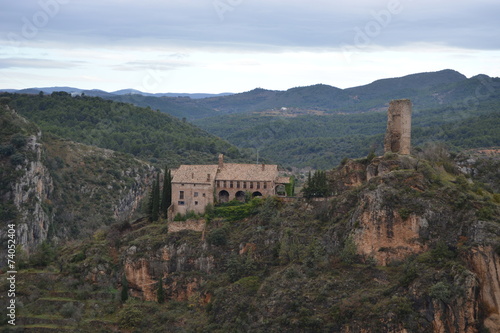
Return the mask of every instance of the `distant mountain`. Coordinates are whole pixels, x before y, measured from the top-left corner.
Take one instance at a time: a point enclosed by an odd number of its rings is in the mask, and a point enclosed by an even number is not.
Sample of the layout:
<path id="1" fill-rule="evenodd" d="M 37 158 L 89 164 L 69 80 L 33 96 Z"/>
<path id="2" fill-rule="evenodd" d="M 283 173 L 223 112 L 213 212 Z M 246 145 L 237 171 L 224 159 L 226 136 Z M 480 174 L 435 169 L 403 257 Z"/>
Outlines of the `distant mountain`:
<path id="1" fill-rule="evenodd" d="M 188 97 L 193 99 L 210 98 L 208 97 L 226 96 L 234 94 L 228 92 L 216 94 L 200 93 L 145 93 L 138 90 L 132 89 L 124 89 L 120 90 L 110 93 L 116 95 L 140 95 L 144 96 L 163 97 Z"/>
<path id="2" fill-rule="evenodd" d="M 42 88 L 29 88 L 17 90 L 15 89 L 0 89 L 1 92 L 31 94 L 37 94 L 41 92 L 45 94 L 50 94 L 54 92 L 66 92 L 72 94 L 84 94 L 88 96 L 101 97 L 105 98 L 106 97 L 125 95 L 134 95 L 158 97 L 188 97 L 193 99 L 197 99 L 221 96 L 226 96 L 234 94 L 228 92 L 216 94 L 202 93 L 147 93 L 134 89 L 124 89 L 112 92 L 108 92 L 97 89 L 88 90 L 72 87 L 44 87 Z"/>
<path id="3" fill-rule="evenodd" d="M 469 79 L 457 71 L 447 69 L 442 71 L 413 74 L 401 77 L 378 80 L 366 85 L 344 89 L 338 88 L 323 84 L 292 88 L 285 91 L 268 90 L 259 88 L 246 92 L 234 94 L 229 93 L 215 94 L 162 93 L 152 94 L 133 89 L 124 89 L 109 93 L 101 90 L 85 90 L 69 87 L 32 88 L 16 91 L 22 93 L 36 94 L 41 91 L 48 94 L 58 90 L 74 94 L 82 94 L 129 103 L 139 106 L 147 107 L 182 118 L 191 119 L 197 119 L 219 115 L 265 111 L 278 111 L 284 109 L 301 114 L 313 111 L 320 111 L 328 113 L 356 113 L 383 110 L 391 99 L 407 98 L 411 99 L 416 110 L 451 104 L 475 96 L 477 88 L 492 79 L 485 75 L 479 75 Z"/>
<path id="4" fill-rule="evenodd" d="M 345 157 L 365 157 L 373 148 L 378 153 L 383 153 L 381 145 L 386 126 L 386 111 L 390 99 L 410 98 L 413 104 L 412 141 L 413 145 L 421 145 L 431 141 L 444 142 L 454 149 L 500 146 L 500 79 L 482 75 L 467 78 L 458 72 L 447 70 L 441 72 L 416 74 L 398 78 L 379 80 L 367 85 L 344 90 L 324 85 L 293 88 L 284 92 L 259 89 L 223 98 L 212 98 L 199 101 L 217 108 L 217 116 L 192 120 L 194 124 L 242 148 L 251 148 L 259 151 L 259 155 L 283 164 L 299 167 L 311 166 L 316 168 L 327 169 L 334 167 Z M 230 104 L 236 100 L 245 101 L 240 104 Z M 256 102 L 252 107 L 251 98 Z M 274 111 L 269 111 L 274 104 Z"/>
<path id="5" fill-rule="evenodd" d="M 451 102 L 444 97 L 463 85 L 467 85 L 468 80 L 464 75 L 452 70 L 442 70 L 444 71 L 414 74 L 402 77 L 379 80 L 367 85 L 345 89 L 341 89 L 327 85 L 321 84 L 310 86 L 293 88 L 285 91 L 275 91 L 260 89 L 255 89 L 251 91 L 224 97 L 215 97 L 199 100 L 198 104 L 215 110 L 219 113 L 239 113 L 261 111 L 276 109 L 287 108 L 320 110 L 333 113 L 344 112 L 364 112 L 383 107 L 392 99 L 405 98 L 410 98 L 417 107 L 430 107 L 440 105 L 444 101 Z M 462 89 L 464 94 L 474 94 L 474 90 L 468 89 Z M 454 98 L 459 97 L 452 94 Z"/>

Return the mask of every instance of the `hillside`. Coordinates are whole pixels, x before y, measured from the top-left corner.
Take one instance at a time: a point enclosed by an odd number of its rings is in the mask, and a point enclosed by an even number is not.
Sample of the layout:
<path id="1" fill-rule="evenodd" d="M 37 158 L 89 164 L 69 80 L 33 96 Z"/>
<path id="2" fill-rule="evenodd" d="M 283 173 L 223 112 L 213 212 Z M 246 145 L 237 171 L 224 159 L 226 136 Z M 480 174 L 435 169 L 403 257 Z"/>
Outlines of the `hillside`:
<path id="1" fill-rule="evenodd" d="M 154 111 L 149 108 L 140 108 L 129 104 L 112 102 L 95 97 L 78 96 L 74 97 L 64 92 L 56 92 L 49 95 L 27 95 L 2 93 L 0 97 L 10 99 L 9 105 L 19 113 L 37 124 L 46 133 L 69 139 L 78 142 L 129 154 L 162 165 L 176 166 L 183 163 L 205 163 L 214 159 L 218 153 L 225 153 L 230 158 L 239 158 L 238 149 L 226 142 L 190 124 L 169 115 Z"/>
<path id="2" fill-rule="evenodd" d="M 310 86 L 293 88 L 285 91 L 273 91 L 262 89 L 257 89 L 247 92 L 226 96 L 201 99 L 195 101 L 198 105 L 216 110 L 218 114 L 246 113 L 260 111 L 279 110 L 283 107 L 299 111 L 308 110 L 320 110 L 329 113 L 357 113 L 383 109 L 389 100 L 405 98 L 411 99 L 418 108 L 422 109 L 454 104 L 467 98 L 475 98 L 479 90 L 482 96 L 486 94 L 491 94 L 499 85 L 498 81 L 494 82 L 492 78 L 485 76 L 478 76 L 468 79 L 458 72 L 451 70 L 442 71 L 414 74 L 398 78 L 382 79 L 367 85 L 345 89 L 341 89 L 321 84 Z"/>
<path id="3" fill-rule="evenodd" d="M 370 160 L 349 160 L 328 174 L 330 190 L 335 196 L 323 201 L 283 202 L 276 198 L 256 199 L 247 204 L 219 207 L 207 212 L 206 220 L 150 223 L 143 219 L 115 225 L 95 233 L 93 239 L 60 247 L 56 253 L 44 253 L 45 263 L 26 262 L 18 275 L 20 301 L 26 304 L 19 312 L 19 323 L 30 333 L 43 327 L 49 331 L 71 331 L 77 327 L 82 331 L 201 332 L 396 332 L 495 332 L 499 330 L 500 278 L 497 268 L 500 264 L 500 199 L 478 183 L 465 178 L 447 158 L 428 151 L 417 157 L 388 155 Z M 1 287 L 3 293 L 8 284 L 4 282 Z"/>
<path id="4" fill-rule="evenodd" d="M 372 149 L 381 154 L 382 150 L 381 144 L 386 129 L 387 109 L 382 112 L 374 112 L 361 114 L 329 115 L 303 115 L 292 117 L 271 115 L 251 114 L 228 115 L 197 120 L 193 123 L 210 132 L 216 134 L 241 148 L 258 149 L 261 156 L 289 166 L 329 169 L 338 164 L 344 157 L 365 157 Z M 412 141 L 415 146 L 421 146 L 428 142 L 444 142 L 455 150 L 471 148 L 500 146 L 500 95 L 497 94 L 476 102 L 471 108 L 463 105 L 452 107 L 439 107 L 431 109 L 420 109 L 415 105 L 412 120 Z"/>
<path id="5" fill-rule="evenodd" d="M 449 69 L 440 71 L 413 74 L 402 77 L 382 79 L 363 86 L 341 89 L 323 84 L 292 88 L 285 91 L 275 91 L 259 88 L 246 92 L 235 94 L 229 94 L 225 93 L 217 95 L 201 94 L 149 94 L 131 89 L 127 89 L 110 93 L 98 90 L 85 90 L 67 87 L 33 88 L 10 92 L 37 94 L 41 91 L 48 93 L 60 91 L 82 93 L 88 96 L 95 96 L 145 107 L 149 107 L 174 116 L 191 120 L 220 115 L 266 111 L 271 111 L 275 112 L 285 108 L 293 114 L 313 113 L 319 111 L 327 113 L 354 113 L 376 111 L 385 108 L 387 101 L 394 99 L 410 98 L 419 109 L 434 108 L 442 106 L 454 106 L 458 103 L 470 102 L 477 98 L 481 99 L 495 92 L 499 86 L 498 81 L 485 75 L 478 75 L 468 79 L 461 73 Z"/>
<path id="6" fill-rule="evenodd" d="M 56 244 L 71 240 L 88 238 L 99 228 L 142 215 L 142 201 L 148 192 L 157 170 L 151 165 L 136 159 L 129 155 L 60 139 L 42 132 L 34 123 L 30 122 L 5 105 L 0 105 L 0 122 L 2 130 L 0 135 L 0 219 L 5 224 L 16 223 L 18 244 L 26 253 L 31 253 L 39 246 L 45 242 Z M 7 248 L 6 241 L 7 234 L 5 228 L 0 231 L 1 251 L 4 255 Z"/>

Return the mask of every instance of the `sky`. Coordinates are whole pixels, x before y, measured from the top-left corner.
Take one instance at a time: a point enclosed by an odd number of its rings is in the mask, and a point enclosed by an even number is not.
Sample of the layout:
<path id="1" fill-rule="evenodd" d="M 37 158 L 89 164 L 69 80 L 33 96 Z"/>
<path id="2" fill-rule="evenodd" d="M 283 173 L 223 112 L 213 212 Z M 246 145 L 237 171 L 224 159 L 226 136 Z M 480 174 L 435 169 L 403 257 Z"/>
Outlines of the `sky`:
<path id="1" fill-rule="evenodd" d="M 500 0 L 220 0 L 24 0 L 19 1 L 3 1 L 0 13 L 0 89 L 20 89 L 33 87 L 69 86 L 84 89 L 101 89 L 109 92 L 129 88 L 151 93 L 204 93 L 241 92 L 259 88 L 278 90 L 321 83 L 343 88 L 364 85 L 379 79 L 447 69 L 454 69 L 469 77 L 479 74 L 500 77 Z"/>

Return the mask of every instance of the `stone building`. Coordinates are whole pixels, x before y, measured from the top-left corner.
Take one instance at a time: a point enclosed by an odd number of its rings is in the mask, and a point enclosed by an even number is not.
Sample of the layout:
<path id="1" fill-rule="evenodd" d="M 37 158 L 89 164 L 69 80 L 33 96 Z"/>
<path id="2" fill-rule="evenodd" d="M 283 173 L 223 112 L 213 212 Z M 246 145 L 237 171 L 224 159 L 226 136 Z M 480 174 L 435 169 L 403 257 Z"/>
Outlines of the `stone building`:
<path id="1" fill-rule="evenodd" d="M 394 100 L 390 102 L 388 113 L 387 129 L 386 131 L 384 143 L 384 152 L 390 152 L 408 155 L 410 154 L 411 144 L 411 124 L 412 104 L 409 99 L 402 99 L 400 100 Z"/>
<path id="2" fill-rule="evenodd" d="M 221 154 L 217 165 L 182 165 L 177 169 L 172 171 L 172 204 L 169 209 L 171 217 L 179 213 L 183 215 L 191 211 L 200 214 L 204 213 L 206 206 L 210 203 L 221 203 L 230 201 L 234 199 L 244 201 L 247 193 L 254 197 L 259 196 L 266 197 L 285 193 L 284 185 L 289 183 L 289 177 L 279 177 L 278 165 L 254 164 L 244 164 L 224 163 L 224 156 Z"/>

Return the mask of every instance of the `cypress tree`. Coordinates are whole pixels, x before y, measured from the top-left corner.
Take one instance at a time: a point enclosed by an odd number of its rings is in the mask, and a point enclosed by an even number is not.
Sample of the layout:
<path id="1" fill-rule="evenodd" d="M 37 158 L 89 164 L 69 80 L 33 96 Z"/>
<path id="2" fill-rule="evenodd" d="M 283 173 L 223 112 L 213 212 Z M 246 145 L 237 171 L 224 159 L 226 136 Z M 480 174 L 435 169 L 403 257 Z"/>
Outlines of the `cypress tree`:
<path id="1" fill-rule="evenodd" d="M 165 218 L 167 218 L 167 214 L 169 206 L 171 205 L 172 193 L 171 182 L 172 178 L 171 175 L 171 171 L 166 167 L 165 166 L 164 182 L 163 180 L 162 196 L 161 200 L 160 211 L 161 215 Z"/>
<path id="2" fill-rule="evenodd" d="M 122 282 L 121 299 L 122 303 L 125 303 L 128 299 L 128 282 L 126 278 L 125 273 L 122 276 Z"/>
<path id="3" fill-rule="evenodd" d="M 161 304 L 165 302 L 165 293 L 163 287 L 162 278 L 160 278 L 158 282 L 157 293 L 157 301 L 160 305 Z"/>
<path id="4" fill-rule="evenodd" d="M 153 184 L 152 204 L 151 205 L 151 221 L 158 221 L 159 217 L 160 198 L 159 181 L 159 174 L 157 174 L 157 177 Z"/>

